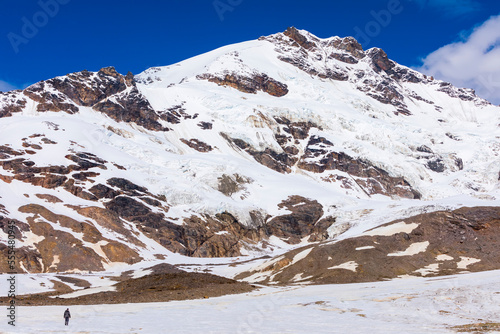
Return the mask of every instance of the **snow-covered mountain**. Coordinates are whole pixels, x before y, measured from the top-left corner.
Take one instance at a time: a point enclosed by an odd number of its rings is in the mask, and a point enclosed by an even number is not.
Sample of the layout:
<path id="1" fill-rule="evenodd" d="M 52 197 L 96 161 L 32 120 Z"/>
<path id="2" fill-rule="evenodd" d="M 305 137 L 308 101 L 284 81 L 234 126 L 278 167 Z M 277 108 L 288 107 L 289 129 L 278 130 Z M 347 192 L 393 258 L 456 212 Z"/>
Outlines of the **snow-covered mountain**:
<path id="1" fill-rule="evenodd" d="M 499 206 L 500 108 L 476 96 L 471 89 L 458 88 L 395 63 L 379 48 L 364 51 L 353 37 L 321 39 L 306 31 L 290 28 L 284 32 L 224 47 L 170 66 L 151 68 L 137 75 L 121 75 L 112 66 L 96 72 L 82 71 L 40 82 L 20 91 L 0 93 L 0 212 L 2 228 L 0 250 L 6 252 L 10 222 L 14 222 L 19 272 L 42 272 L 104 270 L 119 264 L 168 259 L 173 252 L 196 257 L 217 257 L 271 254 L 313 242 L 353 238 L 380 224 L 426 212 L 455 209 L 464 206 Z M 7 272 L 6 255 L 0 259 L 0 270 Z"/>

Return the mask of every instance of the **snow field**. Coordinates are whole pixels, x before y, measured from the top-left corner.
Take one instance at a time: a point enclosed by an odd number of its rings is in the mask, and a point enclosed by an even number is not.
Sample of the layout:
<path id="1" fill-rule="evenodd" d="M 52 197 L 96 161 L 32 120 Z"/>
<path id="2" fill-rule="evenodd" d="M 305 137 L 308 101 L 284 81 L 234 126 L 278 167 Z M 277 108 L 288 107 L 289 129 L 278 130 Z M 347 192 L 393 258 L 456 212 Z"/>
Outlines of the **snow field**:
<path id="1" fill-rule="evenodd" d="M 333 285 L 277 287 L 264 287 L 251 293 L 198 300 L 177 301 L 162 303 L 75 306 L 69 306 L 72 316 L 69 327 L 64 328 L 62 314 L 67 306 L 18 307 L 18 324 L 15 329 L 9 328 L 4 320 L 0 325 L 0 331 L 11 333 L 194 333 L 375 333 L 455 333 L 450 326 L 486 322 L 500 322 L 500 270 L 435 278 L 414 278 L 372 283 Z"/>

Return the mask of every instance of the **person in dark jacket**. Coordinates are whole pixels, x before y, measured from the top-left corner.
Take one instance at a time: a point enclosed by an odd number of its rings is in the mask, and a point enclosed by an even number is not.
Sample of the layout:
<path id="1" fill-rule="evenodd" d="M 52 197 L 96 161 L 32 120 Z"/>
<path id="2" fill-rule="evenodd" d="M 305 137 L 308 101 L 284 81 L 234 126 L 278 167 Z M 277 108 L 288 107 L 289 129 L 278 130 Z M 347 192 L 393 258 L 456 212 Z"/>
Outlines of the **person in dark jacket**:
<path id="1" fill-rule="evenodd" d="M 68 325 L 69 323 L 69 319 L 71 318 L 71 314 L 70 313 L 69 308 L 67 308 L 64 313 L 65 325 Z"/>

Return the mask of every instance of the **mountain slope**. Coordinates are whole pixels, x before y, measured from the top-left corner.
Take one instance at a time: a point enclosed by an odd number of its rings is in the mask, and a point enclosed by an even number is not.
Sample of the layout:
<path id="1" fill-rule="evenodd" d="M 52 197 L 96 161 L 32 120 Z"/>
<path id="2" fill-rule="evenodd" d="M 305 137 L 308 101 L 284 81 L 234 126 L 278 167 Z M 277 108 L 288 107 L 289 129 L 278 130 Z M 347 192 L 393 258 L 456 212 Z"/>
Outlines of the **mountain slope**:
<path id="1" fill-rule="evenodd" d="M 0 166 L 0 203 L 2 230 L 1 249 L 6 252 L 8 221 L 14 221 L 20 271 L 40 272 L 82 270 L 103 270 L 117 264 L 162 259 L 174 252 L 189 256 L 216 257 L 261 254 L 306 243 L 331 239 L 348 230 L 346 236 L 411 213 L 467 205 L 498 205 L 500 158 L 499 108 L 477 97 L 472 90 L 457 88 L 395 63 L 379 48 L 364 51 L 354 39 L 334 37 L 323 40 L 305 31 L 289 27 L 287 31 L 248 42 L 227 46 L 170 66 L 151 68 L 137 75 L 121 75 L 110 67 L 94 72 L 83 71 L 37 83 L 21 91 L 0 93 Z M 2 258 L 0 267 L 7 272 L 7 264 Z"/>

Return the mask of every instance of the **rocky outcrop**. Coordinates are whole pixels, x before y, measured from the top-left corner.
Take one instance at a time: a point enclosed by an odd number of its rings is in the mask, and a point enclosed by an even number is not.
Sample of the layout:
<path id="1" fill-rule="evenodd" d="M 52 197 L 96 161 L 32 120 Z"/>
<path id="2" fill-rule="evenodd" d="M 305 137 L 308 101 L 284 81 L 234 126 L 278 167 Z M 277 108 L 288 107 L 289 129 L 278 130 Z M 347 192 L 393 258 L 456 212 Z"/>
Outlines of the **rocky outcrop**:
<path id="1" fill-rule="evenodd" d="M 39 104 L 37 106 L 37 111 L 42 112 L 53 111 L 57 112 L 62 111 L 72 114 L 79 111 L 78 107 L 73 103 L 63 94 L 59 92 L 53 92 L 49 90 L 49 85 L 42 81 L 26 88 L 23 93 L 28 97 Z"/>
<path id="2" fill-rule="evenodd" d="M 389 73 L 394 68 L 396 64 L 388 58 L 387 54 L 381 49 L 379 48 L 371 48 L 368 53 L 367 51 L 367 56 L 371 58 L 373 67 L 376 72 L 379 73 L 382 71 Z"/>
<path id="3" fill-rule="evenodd" d="M 316 201 L 297 196 L 289 199 L 279 206 L 289 208 L 293 213 L 282 216 L 275 217 L 268 221 L 258 213 L 254 213 L 255 223 L 252 227 L 243 226 L 232 214 L 226 212 L 212 216 L 193 217 L 184 220 L 181 224 L 170 221 L 165 215 L 153 212 L 150 208 L 139 200 L 123 196 L 119 196 L 110 201 L 105 203 L 106 208 L 121 218 L 134 223 L 145 234 L 156 241 L 169 250 L 190 256 L 203 257 L 214 257 L 237 256 L 241 255 L 241 249 L 246 244 L 252 244 L 258 241 L 264 240 L 273 235 L 277 236 L 290 243 L 298 243 L 302 238 L 310 236 L 310 241 L 320 241 L 328 237 L 327 230 L 333 223 L 335 219 L 331 217 L 320 219 L 323 215 L 322 206 Z M 239 189 L 237 184 L 233 188 L 229 181 L 234 179 L 227 176 L 221 180 L 220 190 L 229 196 Z M 240 179 L 238 183 L 244 183 L 249 181 Z M 119 232 L 114 225 L 113 230 Z"/>
<path id="4" fill-rule="evenodd" d="M 224 174 L 218 178 L 218 190 L 222 193 L 227 196 L 232 196 L 232 195 L 241 191 L 245 189 L 244 185 L 252 182 L 252 180 L 236 173 L 231 175 Z"/>
<path id="5" fill-rule="evenodd" d="M 123 91 L 132 84 L 132 75 L 130 74 L 126 77 L 118 73 L 114 67 L 109 67 L 99 70 L 98 73 L 85 71 L 69 74 L 65 76 L 52 79 L 46 82 L 62 93 L 70 99 L 76 104 L 82 106 L 93 106 L 99 102 L 113 95 Z"/>
<path id="6" fill-rule="evenodd" d="M 401 177 L 390 176 L 388 172 L 366 161 L 359 159 L 355 159 L 342 152 L 337 152 L 333 144 L 325 138 L 317 136 L 312 136 L 309 141 L 303 155 L 298 163 L 299 168 L 316 173 L 321 173 L 328 170 L 336 170 L 347 173 L 351 177 L 352 183 L 346 182 L 345 185 L 349 186 L 349 184 L 358 186 L 362 188 L 364 192 L 370 195 L 375 194 L 380 194 L 390 196 L 396 196 L 404 198 L 417 199 L 421 197 L 418 191 L 414 190 L 408 182 Z"/>
<path id="7" fill-rule="evenodd" d="M 195 138 L 188 140 L 181 138 L 180 141 L 181 141 L 188 146 L 200 152 L 207 153 L 205 152 L 209 152 L 213 150 L 213 147 Z"/>
<path id="8" fill-rule="evenodd" d="M 229 143 L 251 155 L 259 163 L 280 173 L 290 173 L 293 167 L 319 174 L 329 171 L 339 171 L 344 173 L 334 177 L 330 174 L 322 179 L 327 182 L 342 182 L 342 187 L 350 189 L 360 189 L 369 196 L 375 194 L 404 198 L 415 199 L 421 198 L 421 194 L 410 185 L 403 177 L 393 176 L 383 169 L 364 159 L 356 159 L 335 148 L 333 144 L 325 138 L 309 134 L 310 129 L 318 126 L 310 122 L 292 122 L 282 117 L 275 117 L 276 122 L 280 125 L 280 132 L 275 134 L 276 141 L 283 151 L 278 152 L 268 147 L 259 151 L 246 142 L 240 139 L 232 138 L 225 134 L 221 134 Z M 303 140 L 309 138 L 306 148 L 301 147 L 299 140 Z"/>
<path id="9" fill-rule="evenodd" d="M 264 149 L 263 151 L 259 151 L 255 149 L 243 140 L 229 137 L 227 134 L 221 133 L 221 136 L 225 139 L 232 145 L 246 152 L 252 156 L 256 161 L 265 166 L 278 172 L 283 173 L 288 173 L 291 171 L 290 166 L 294 165 L 298 159 L 288 154 L 283 152 L 279 153 L 269 148 Z"/>
<path id="10" fill-rule="evenodd" d="M 191 119 L 196 119 L 198 115 L 198 114 L 191 115 L 187 113 L 185 108 L 184 107 L 184 103 L 181 103 L 183 104 L 173 106 L 160 113 L 160 118 L 172 124 L 179 124 L 182 120 Z M 200 122 L 203 123 L 205 122 Z"/>
<path id="11" fill-rule="evenodd" d="M 0 149 L 0 155 L 4 157 L 4 160 L 0 160 L 0 165 L 4 170 L 12 172 L 15 176 L 7 177 L 3 180 L 10 183 L 13 179 L 50 189 L 61 187 L 73 194 L 84 199 L 97 200 L 92 195 L 81 188 L 77 183 L 96 177 L 100 173 L 88 170 L 96 168 L 101 169 L 108 169 L 105 165 L 107 162 L 90 153 L 79 153 L 66 155 L 67 159 L 75 163 L 65 166 L 61 165 L 43 166 L 36 166 L 34 162 L 26 158 L 27 152 L 29 155 L 30 150 L 20 151 L 15 150 L 3 145 Z M 9 160 L 12 156 L 21 156 L 25 156 Z M 38 149 L 44 149 L 37 145 Z M 28 146 L 32 148 L 33 144 Z M 81 173 L 72 173 L 76 171 Z"/>
<path id="12" fill-rule="evenodd" d="M 91 107 L 95 110 L 102 112 L 118 122 L 133 122 L 147 129 L 155 131 L 166 131 L 170 130 L 159 122 L 160 118 L 151 106 L 149 102 L 138 90 L 132 74 L 130 72 L 125 76 L 121 75 L 112 67 L 108 67 L 95 72 L 83 71 L 37 83 L 28 87 L 24 91 L 0 95 L 0 113 L 0 117 L 11 116 L 13 112 L 21 112 L 26 104 L 26 96 L 37 103 L 37 111 L 42 112 L 52 111 L 57 112 L 78 113 L 80 106 Z"/>
<path id="13" fill-rule="evenodd" d="M 26 105 L 27 101 L 25 97 L 22 96 L 21 91 L 13 91 L 11 92 L 0 92 L 0 118 L 5 117 L 10 117 L 13 113 L 17 113 L 22 111 Z"/>
<path id="14" fill-rule="evenodd" d="M 487 101 L 478 98 L 473 90 L 456 88 L 447 83 L 436 83 L 433 78 L 421 74 L 406 67 L 400 65 L 389 59 L 386 53 L 381 48 L 374 48 L 364 51 L 361 46 L 353 37 L 320 39 L 307 32 L 291 27 L 282 33 L 260 38 L 274 44 L 280 60 L 290 64 L 309 74 L 320 78 L 341 81 L 351 81 L 358 89 L 379 102 L 394 106 L 396 115 L 411 115 L 407 100 L 416 99 L 429 103 L 433 102 L 425 99 L 414 92 L 408 92 L 400 83 L 420 83 L 430 85 L 440 85 L 437 90 L 464 101 L 473 101 L 478 105 L 489 105 Z M 366 63 L 371 67 L 372 71 L 359 70 L 345 65 L 354 65 L 360 62 Z"/>
<path id="15" fill-rule="evenodd" d="M 293 45 L 299 47 L 299 46 L 307 50 L 311 50 L 314 51 L 316 47 L 316 44 L 312 41 L 309 40 L 303 35 L 294 27 L 289 27 L 283 34 L 291 39 L 294 43 Z"/>
<path id="16" fill-rule="evenodd" d="M 265 230 L 268 235 L 275 235 L 285 240 L 289 243 L 294 244 L 299 243 L 304 237 L 309 237 L 308 241 L 321 241 L 328 238 L 327 230 L 336 220 L 332 217 L 322 218 L 324 214 L 322 205 L 315 200 L 311 200 L 300 196 L 292 196 L 280 204 L 279 203 L 278 208 L 285 208 L 292 213 L 275 217 L 266 223 Z"/>
<path id="17" fill-rule="evenodd" d="M 198 123 L 198 125 L 201 129 L 206 130 L 211 130 L 213 128 L 213 124 L 209 122 L 205 122 L 201 121 L 203 122 Z"/>
<path id="18" fill-rule="evenodd" d="M 37 83 L 25 89 L 23 93 L 38 103 L 37 110 L 42 112 L 45 111 L 64 111 L 70 113 L 78 112 L 78 106 L 86 106 L 91 107 L 103 100 L 126 89 L 127 85 L 132 85 L 131 74 L 127 78 L 116 72 L 116 70 L 112 67 L 102 69 L 96 73 L 87 71 L 79 72 Z"/>
<path id="19" fill-rule="evenodd" d="M 63 215 L 55 214 L 44 207 L 39 205 L 31 204 L 19 208 L 20 212 L 31 214 L 33 215 L 28 220 L 31 232 L 43 240 L 35 244 L 43 264 L 44 271 L 49 272 L 75 270 L 103 270 L 102 264 L 109 261 L 118 262 L 135 263 L 142 259 L 135 250 L 122 243 L 104 237 L 101 233 L 92 223 L 79 221 Z M 57 229 L 47 222 L 69 229 L 77 235 L 81 235 L 81 239 L 75 238 L 74 234 Z M 106 257 L 102 258 L 96 250 L 100 248 Z M 88 213 L 90 209 L 81 210 Z M 125 235 L 130 234 L 126 232 L 120 231 Z M 108 228 L 112 224 L 106 224 Z"/>
<path id="20" fill-rule="evenodd" d="M 346 52 L 353 57 L 359 60 L 365 57 L 365 53 L 361 45 L 355 38 L 349 36 L 344 38 L 335 38 L 331 40 L 327 43 L 327 46 L 332 46 L 338 49 Z"/>
<path id="21" fill-rule="evenodd" d="M 94 105 L 93 108 L 104 113 L 116 121 L 120 122 L 135 123 L 149 130 L 158 131 L 167 131 L 170 129 L 163 126 L 159 121 L 160 118 L 151 106 L 148 100 L 138 91 L 137 87 L 133 86 L 132 88 L 122 93 L 119 93 L 113 96 L 113 98 L 108 98 Z"/>
<path id="22" fill-rule="evenodd" d="M 496 254 L 499 246 L 500 222 L 500 207 L 475 207 L 473 208 L 462 208 L 451 212 L 445 211 L 423 214 L 402 220 L 395 221 L 365 232 L 360 236 L 339 241 L 300 248 L 275 259 L 269 260 L 265 270 L 271 270 L 265 282 L 283 283 L 306 282 L 323 284 L 377 281 L 409 276 L 431 276 L 448 275 L 463 272 L 500 269 L 500 260 Z M 237 278 L 247 277 L 257 272 L 251 271 Z M 283 266 L 276 265 L 284 262 Z"/>
<path id="23" fill-rule="evenodd" d="M 256 287 L 244 282 L 240 282 L 207 273 L 187 272 L 180 270 L 173 266 L 168 266 L 167 263 L 144 269 L 152 273 L 136 278 L 130 276 L 130 271 L 119 277 L 111 276 L 110 279 L 118 281 L 113 285 L 114 291 L 97 292 L 71 297 L 67 296 L 59 297 L 61 295 L 83 290 L 74 290 L 68 285 L 62 283 L 67 283 L 85 289 L 92 285 L 84 279 L 79 279 L 72 276 L 60 274 L 55 277 L 59 280 L 52 280 L 55 291 L 20 296 L 16 297 L 16 305 L 21 306 L 69 305 L 125 304 L 134 303 L 147 303 L 210 298 L 231 294 L 237 294 L 248 293 Z M 7 305 L 11 300 L 7 297 L 0 297 L 0 304 Z"/>
<path id="24" fill-rule="evenodd" d="M 262 91 L 272 96 L 280 97 L 285 95 L 288 93 L 288 89 L 287 85 L 267 76 L 266 74 L 255 73 L 251 75 L 247 76 L 240 75 L 236 73 L 231 73 L 221 76 L 210 74 L 197 75 L 197 79 L 202 80 L 207 80 L 215 83 L 221 86 L 228 86 L 236 89 L 242 92 L 255 94 L 258 91 Z"/>

